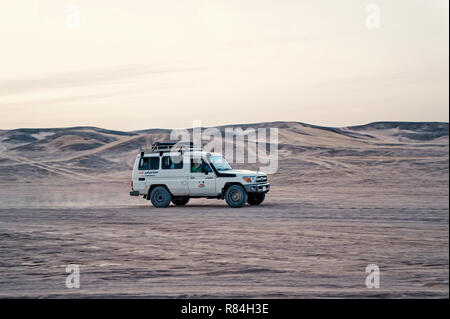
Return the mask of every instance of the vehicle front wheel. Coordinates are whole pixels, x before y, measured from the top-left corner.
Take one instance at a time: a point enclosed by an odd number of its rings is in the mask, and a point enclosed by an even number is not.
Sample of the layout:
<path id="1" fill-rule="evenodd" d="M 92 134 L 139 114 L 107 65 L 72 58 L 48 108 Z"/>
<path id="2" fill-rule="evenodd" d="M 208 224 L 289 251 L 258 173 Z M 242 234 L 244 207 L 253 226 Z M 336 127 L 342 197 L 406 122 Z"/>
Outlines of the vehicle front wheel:
<path id="1" fill-rule="evenodd" d="M 169 206 L 170 203 L 172 199 L 172 197 L 168 190 L 164 187 L 162 186 L 158 186 L 153 189 L 150 196 L 150 199 L 153 205 L 154 206 L 158 208 L 163 208 Z"/>
<path id="2" fill-rule="evenodd" d="M 187 197 L 182 198 L 184 197 L 180 198 L 176 198 L 172 199 L 172 203 L 177 206 L 183 206 L 185 205 L 189 202 L 189 198 Z"/>
<path id="3" fill-rule="evenodd" d="M 265 197 L 265 193 L 261 193 L 263 194 L 249 194 L 248 197 L 247 203 L 251 205 L 259 205 L 264 201 Z"/>
<path id="4" fill-rule="evenodd" d="M 246 202 L 247 202 L 248 196 L 243 187 L 239 185 L 233 185 L 229 187 L 228 187 L 225 193 L 225 199 L 227 203 L 230 207 L 236 208 L 245 206 Z"/>

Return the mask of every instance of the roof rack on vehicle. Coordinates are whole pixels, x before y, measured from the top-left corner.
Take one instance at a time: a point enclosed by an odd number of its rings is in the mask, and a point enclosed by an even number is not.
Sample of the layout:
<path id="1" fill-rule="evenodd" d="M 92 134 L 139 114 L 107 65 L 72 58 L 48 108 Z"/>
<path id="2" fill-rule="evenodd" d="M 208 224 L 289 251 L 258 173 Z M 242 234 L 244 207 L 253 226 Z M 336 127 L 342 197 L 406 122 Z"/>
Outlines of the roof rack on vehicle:
<path id="1" fill-rule="evenodd" d="M 188 151 L 200 151 L 203 149 L 200 147 L 194 147 L 194 143 L 192 142 L 155 142 L 150 149 L 146 149 L 142 148 L 140 149 L 142 157 L 144 153 L 155 153 L 174 152 L 181 151 L 179 152 Z"/>

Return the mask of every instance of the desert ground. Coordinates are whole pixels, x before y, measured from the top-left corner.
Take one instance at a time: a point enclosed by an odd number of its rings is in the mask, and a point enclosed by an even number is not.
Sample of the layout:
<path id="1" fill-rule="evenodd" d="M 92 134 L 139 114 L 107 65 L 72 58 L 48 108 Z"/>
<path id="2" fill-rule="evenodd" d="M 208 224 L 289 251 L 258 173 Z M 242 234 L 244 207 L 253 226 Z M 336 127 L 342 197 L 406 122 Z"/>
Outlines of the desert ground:
<path id="1" fill-rule="evenodd" d="M 241 127 L 274 127 L 279 129 L 279 170 L 269 176 L 271 189 L 262 205 L 231 209 L 220 199 L 192 199 L 186 207 L 153 208 L 146 199 L 129 197 L 131 170 L 138 148 L 168 138 L 169 130 L 157 129 L 132 132 L 121 132 L 89 127 L 54 129 L 24 129 L 0 131 L 0 297 L 7 298 L 195 298 L 255 298 L 449 298 L 449 142 L 448 123 L 379 123 L 343 128 L 320 127 L 296 122 L 245 124 Z M 66 267 L 69 263 L 80 266 L 80 289 L 66 289 Z M 380 269 L 380 289 L 368 289 L 365 284 L 367 264 L 377 264 Z M 231 164 L 237 167 L 258 168 L 256 164 Z"/>

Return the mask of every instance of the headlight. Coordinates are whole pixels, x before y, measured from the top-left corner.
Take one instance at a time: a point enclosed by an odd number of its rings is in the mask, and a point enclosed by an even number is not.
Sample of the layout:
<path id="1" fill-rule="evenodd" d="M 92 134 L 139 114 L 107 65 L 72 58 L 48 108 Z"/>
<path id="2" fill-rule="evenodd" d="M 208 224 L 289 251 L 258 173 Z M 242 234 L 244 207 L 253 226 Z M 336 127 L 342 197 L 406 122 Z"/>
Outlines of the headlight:
<path id="1" fill-rule="evenodd" d="M 255 183 L 256 181 L 256 176 L 247 176 L 242 178 L 244 179 L 244 180 L 249 183 Z"/>

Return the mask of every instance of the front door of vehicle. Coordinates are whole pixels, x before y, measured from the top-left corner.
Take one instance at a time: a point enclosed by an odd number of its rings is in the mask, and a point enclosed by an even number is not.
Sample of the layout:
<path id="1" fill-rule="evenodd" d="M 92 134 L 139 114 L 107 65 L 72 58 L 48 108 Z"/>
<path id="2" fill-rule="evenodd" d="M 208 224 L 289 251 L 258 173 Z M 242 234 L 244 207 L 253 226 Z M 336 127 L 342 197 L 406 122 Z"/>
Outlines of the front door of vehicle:
<path id="1" fill-rule="evenodd" d="M 188 183 L 190 195 L 195 196 L 213 196 L 217 195 L 216 188 L 216 178 L 210 166 L 206 162 L 202 161 L 194 162 L 196 161 L 191 159 L 191 170 Z"/>

